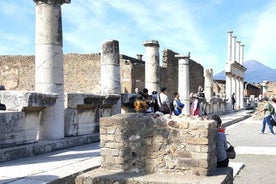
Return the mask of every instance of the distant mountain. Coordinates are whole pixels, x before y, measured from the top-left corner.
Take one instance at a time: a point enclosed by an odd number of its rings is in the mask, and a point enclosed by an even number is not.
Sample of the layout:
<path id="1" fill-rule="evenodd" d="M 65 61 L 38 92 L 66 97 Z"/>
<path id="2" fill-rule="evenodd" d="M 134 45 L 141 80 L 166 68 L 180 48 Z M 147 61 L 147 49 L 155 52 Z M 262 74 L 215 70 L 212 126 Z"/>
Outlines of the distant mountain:
<path id="1" fill-rule="evenodd" d="M 253 60 L 249 60 L 245 62 L 244 61 L 244 65 L 247 69 L 245 73 L 245 81 L 247 82 L 254 83 L 252 82 L 259 83 L 264 81 L 264 80 L 276 82 L 276 69 L 273 69 L 257 61 Z M 214 74 L 214 79 L 217 80 L 226 80 L 225 73 L 225 71 L 221 71 L 221 72 L 215 75 Z"/>

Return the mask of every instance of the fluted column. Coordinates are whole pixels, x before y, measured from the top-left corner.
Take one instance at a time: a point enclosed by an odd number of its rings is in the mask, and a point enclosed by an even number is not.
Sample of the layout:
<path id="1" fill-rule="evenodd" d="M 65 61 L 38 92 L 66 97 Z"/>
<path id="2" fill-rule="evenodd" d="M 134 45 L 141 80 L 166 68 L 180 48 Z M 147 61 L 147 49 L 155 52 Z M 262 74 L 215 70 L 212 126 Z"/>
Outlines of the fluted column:
<path id="1" fill-rule="evenodd" d="M 101 59 L 101 93 L 107 95 L 112 94 L 121 95 L 121 91 L 120 72 L 120 65 L 119 46 L 119 42 L 116 40 L 108 40 L 102 44 Z M 121 113 L 121 98 L 120 98 L 115 105 L 112 106 L 112 114 L 116 114 Z"/>
<path id="2" fill-rule="evenodd" d="M 228 33 L 228 41 L 227 56 L 227 61 L 228 63 L 232 63 L 232 35 L 233 31 L 231 30 L 230 30 L 226 33 Z"/>
<path id="3" fill-rule="evenodd" d="M 237 36 L 232 36 L 232 41 L 233 45 L 232 50 L 232 62 L 233 64 L 236 60 L 236 40 Z"/>
<path id="4" fill-rule="evenodd" d="M 243 109 L 244 107 L 244 82 L 242 78 L 241 78 L 239 82 L 240 82 L 239 86 L 240 84 L 240 108 Z"/>
<path id="5" fill-rule="evenodd" d="M 228 99 L 227 108 L 227 109 L 231 109 L 231 103 L 232 87 L 232 75 L 230 74 L 226 74 L 226 92 L 225 90 L 226 94 L 226 99 Z"/>
<path id="6" fill-rule="evenodd" d="M 243 44 L 241 44 L 240 47 L 240 64 L 243 65 L 244 63 L 244 49 L 245 45 Z"/>
<path id="7" fill-rule="evenodd" d="M 60 139 L 64 137 L 64 80 L 63 57 L 63 49 L 62 28 L 61 5 L 64 3 L 68 3 L 71 1 L 61 0 L 33 0 L 36 4 L 36 24 L 35 47 L 35 90 L 39 92 L 52 94 L 53 93 L 57 94 L 58 96 L 57 100 L 55 105 L 44 110 L 41 124 L 40 135 L 39 135 L 41 139 Z"/>
<path id="8" fill-rule="evenodd" d="M 237 89 L 236 84 L 237 86 L 236 80 L 236 76 L 232 76 L 232 92 L 231 96 L 234 92 L 235 94 L 235 96 L 236 100 L 235 98 L 236 102 L 235 107 L 236 109 L 237 101 Z M 232 105 L 232 100 L 231 103 Z"/>
<path id="9" fill-rule="evenodd" d="M 145 46 L 145 86 L 148 90 L 149 92 L 156 91 L 160 92 L 160 88 L 159 69 L 159 45 L 158 41 L 152 40 L 147 40 L 149 41 L 145 41 L 143 45 Z"/>
<path id="10" fill-rule="evenodd" d="M 241 108 L 240 107 L 241 102 L 240 101 L 240 78 L 236 78 L 235 82 L 236 90 L 235 92 L 236 96 L 235 95 L 236 99 L 236 104 L 235 104 L 237 109 Z"/>
<path id="11" fill-rule="evenodd" d="M 241 41 L 237 41 L 236 43 L 237 51 L 236 58 L 237 56 L 237 62 L 240 63 L 241 63 L 240 58 L 241 54 L 240 56 L 241 48 Z"/>
<path id="12" fill-rule="evenodd" d="M 184 56 L 186 55 L 177 55 L 174 57 L 178 58 L 178 65 L 179 69 L 178 74 L 178 90 L 180 97 L 180 99 L 184 105 L 185 105 L 183 111 L 182 109 L 182 114 L 187 115 L 191 114 L 190 113 L 190 95 L 189 97 L 190 92 L 190 88 L 189 69 L 189 63 L 190 55 Z"/>

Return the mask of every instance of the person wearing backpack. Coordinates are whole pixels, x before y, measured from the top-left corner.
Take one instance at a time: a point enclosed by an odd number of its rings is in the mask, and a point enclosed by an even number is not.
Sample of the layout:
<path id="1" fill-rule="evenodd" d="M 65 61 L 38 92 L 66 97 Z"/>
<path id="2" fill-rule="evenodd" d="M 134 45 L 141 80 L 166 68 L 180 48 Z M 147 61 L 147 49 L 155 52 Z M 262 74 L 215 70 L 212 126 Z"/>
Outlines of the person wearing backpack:
<path id="1" fill-rule="evenodd" d="M 258 112 L 264 112 L 264 115 L 262 128 L 260 133 L 263 134 L 265 133 L 266 124 L 267 124 L 270 130 L 270 134 L 273 134 L 274 136 L 273 124 L 272 126 L 271 119 L 274 114 L 275 114 L 275 110 L 273 106 L 268 102 L 268 98 L 264 98 L 265 103 L 264 108 L 260 111 Z"/>

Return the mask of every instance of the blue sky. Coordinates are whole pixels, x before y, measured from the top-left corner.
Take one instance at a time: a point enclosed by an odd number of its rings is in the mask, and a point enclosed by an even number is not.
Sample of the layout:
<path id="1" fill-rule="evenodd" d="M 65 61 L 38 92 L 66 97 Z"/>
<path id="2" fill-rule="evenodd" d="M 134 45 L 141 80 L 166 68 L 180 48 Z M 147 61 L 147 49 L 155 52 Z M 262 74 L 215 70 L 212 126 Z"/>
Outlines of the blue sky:
<path id="1" fill-rule="evenodd" d="M 186 54 L 191 51 L 191 59 L 203 65 L 204 69 L 213 68 L 215 74 L 223 70 L 225 66 L 227 55 L 227 31 L 232 29 L 238 40 L 245 44 L 244 55 L 244 61 L 254 59 L 272 68 L 276 69 L 276 0 L 160 0 L 71 0 L 71 4 L 62 4 L 62 10 L 63 32 L 63 45 L 64 54 L 71 53 L 97 53 L 101 51 L 101 45 L 104 41 L 112 39 L 119 41 L 120 47 L 120 53 L 133 57 L 137 54 L 144 54 L 145 50 L 143 43 L 146 40 L 157 40 L 160 45 L 160 62 L 162 59 L 162 53 L 163 49 L 170 49 L 181 54 Z M 0 7 L 1 26 L 0 33 L 0 55 L 34 55 L 35 43 L 35 3 L 31 0 L 0 0 Z"/>

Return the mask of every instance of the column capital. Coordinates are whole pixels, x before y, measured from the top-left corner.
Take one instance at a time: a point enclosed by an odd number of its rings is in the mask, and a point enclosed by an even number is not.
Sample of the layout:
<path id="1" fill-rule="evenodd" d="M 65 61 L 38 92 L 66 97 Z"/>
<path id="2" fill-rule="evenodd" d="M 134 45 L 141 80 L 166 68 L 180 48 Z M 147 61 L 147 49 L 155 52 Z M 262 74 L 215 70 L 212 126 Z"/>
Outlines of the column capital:
<path id="1" fill-rule="evenodd" d="M 181 59 L 190 59 L 190 52 L 186 55 L 178 55 L 180 54 L 175 55 L 176 58 Z"/>
<path id="2" fill-rule="evenodd" d="M 237 43 L 241 43 L 241 41 L 237 41 Z"/>
<path id="3" fill-rule="evenodd" d="M 158 41 L 154 40 L 146 40 L 146 42 L 145 40 L 143 44 L 146 48 L 147 46 L 152 47 L 159 47 L 160 46 Z"/>
<path id="4" fill-rule="evenodd" d="M 231 37 L 236 39 L 237 37 L 238 36 L 234 35 Z"/>
<path id="5" fill-rule="evenodd" d="M 71 3 L 71 0 L 33 0 L 36 4 L 40 2 L 50 4 L 61 4 L 59 5 L 66 3 L 68 4 Z"/>
<path id="6" fill-rule="evenodd" d="M 233 32 L 233 30 L 228 30 L 228 32 L 226 33 L 232 34 Z"/>

